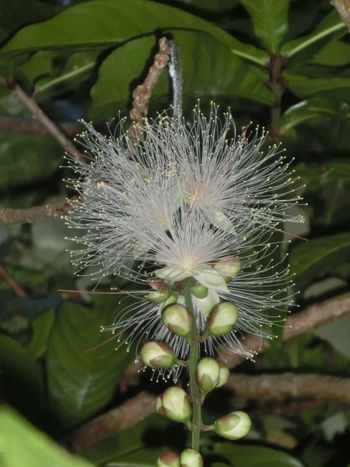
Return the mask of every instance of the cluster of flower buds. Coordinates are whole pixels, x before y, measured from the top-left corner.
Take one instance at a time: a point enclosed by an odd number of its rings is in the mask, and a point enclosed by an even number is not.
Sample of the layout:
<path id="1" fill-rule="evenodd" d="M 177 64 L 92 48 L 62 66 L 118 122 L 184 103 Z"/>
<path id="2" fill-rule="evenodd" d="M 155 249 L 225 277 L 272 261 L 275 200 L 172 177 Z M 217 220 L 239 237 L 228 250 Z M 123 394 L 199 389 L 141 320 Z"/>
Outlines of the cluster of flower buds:
<path id="1" fill-rule="evenodd" d="M 161 454 L 157 462 L 157 467 L 203 467 L 203 459 L 200 453 L 193 449 L 185 449 L 180 455 L 176 452 L 172 451 L 167 451 Z"/>
<path id="2" fill-rule="evenodd" d="M 163 323 L 173 336 L 184 339 L 190 346 L 194 338 L 199 342 L 210 336 L 214 338 L 226 335 L 232 331 L 238 318 L 239 313 L 235 304 L 218 300 L 217 291 L 226 287 L 226 282 L 230 281 L 240 270 L 239 260 L 235 257 L 227 257 L 213 265 L 210 270 L 202 272 L 198 278 L 187 279 L 187 294 L 189 289 L 196 310 L 206 317 L 206 328 L 197 330 L 198 323 L 193 310 L 187 309 L 183 285 L 160 278 L 154 278 L 148 282 L 153 290 L 146 298 L 159 306 L 159 313 Z M 191 399 L 185 390 L 177 386 L 168 387 L 156 401 L 156 411 L 162 415 L 173 421 L 184 423 L 189 427 L 193 426 L 191 420 L 193 411 Z M 195 381 L 203 403 L 207 394 L 211 391 L 224 385 L 229 379 L 229 370 L 221 360 L 209 357 L 203 357 L 197 362 L 195 370 Z M 143 344 L 140 350 L 140 357 L 144 364 L 155 369 L 171 369 L 175 364 L 189 365 L 189 362 L 179 361 L 169 344 L 159 341 L 150 341 Z M 219 419 L 212 425 L 204 425 L 199 428 L 214 431 L 219 435 L 230 440 L 239 439 L 248 433 L 251 423 L 248 415 L 239 410 Z M 170 451 L 165 452 L 159 457 L 157 465 L 161 467 L 199 467 L 203 465 L 202 455 L 197 450 L 187 449 L 180 454 Z"/>
<path id="3" fill-rule="evenodd" d="M 156 399 L 156 411 L 160 414 L 165 416 L 169 419 L 177 422 L 186 423 L 190 421 L 192 413 L 192 408 L 190 399 L 185 390 L 177 386 L 171 386 L 165 390 L 163 394 Z M 199 360 L 196 369 L 196 381 L 204 399 L 207 393 L 222 386 L 228 381 L 229 375 L 229 371 L 222 361 L 209 357 L 205 357 Z M 206 430 L 214 430 L 218 435 L 231 440 L 236 440 L 246 435 L 250 431 L 251 421 L 247 414 L 241 411 L 235 411 L 219 419 L 210 427 L 206 426 Z M 154 342 L 147 342 L 143 347 L 141 351 L 141 356 L 144 362 L 151 367 L 163 368 L 176 360 L 170 348 L 167 344 Z M 159 463 L 159 465 L 186 465 L 190 466 L 202 465 L 197 463 L 188 464 L 184 463 L 176 464 L 181 461 L 170 460 L 173 463 Z M 169 459 L 173 459 L 169 453 Z"/>

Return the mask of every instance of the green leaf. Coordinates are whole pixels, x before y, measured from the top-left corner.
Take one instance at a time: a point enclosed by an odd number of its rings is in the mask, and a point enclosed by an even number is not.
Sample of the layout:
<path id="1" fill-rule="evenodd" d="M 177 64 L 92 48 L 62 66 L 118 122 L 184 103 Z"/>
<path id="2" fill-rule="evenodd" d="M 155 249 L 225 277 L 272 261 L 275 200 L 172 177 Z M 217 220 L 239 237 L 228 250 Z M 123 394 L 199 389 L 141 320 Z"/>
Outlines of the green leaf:
<path id="1" fill-rule="evenodd" d="M 329 42 L 320 50 L 314 56 L 311 63 L 329 66 L 347 66 L 350 61 L 350 44 L 344 42 L 337 39 Z"/>
<path id="2" fill-rule="evenodd" d="M 4 335 L 0 335 L 0 376 L 1 398 L 5 401 L 13 405 L 28 417 L 38 420 L 38 416 L 41 412 L 43 400 L 43 383 L 41 374 L 38 366 L 24 348 L 19 345 L 16 341 Z M 28 406 L 28 400 L 30 400 L 30 404 Z"/>
<path id="3" fill-rule="evenodd" d="M 344 88 L 350 88 L 350 76 L 342 76 L 341 72 L 335 73 L 336 70 L 322 70 L 320 67 L 319 71 L 320 77 L 313 76 L 294 72 L 293 71 L 285 70 L 284 75 L 288 88 L 296 95 L 303 98 L 308 97 L 321 92 L 329 91 Z M 315 71 L 314 75 L 316 75 L 316 69 Z"/>
<path id="4" fill-rule="evenodd" d="M 183 93 L 185 97 L 189 96 L 193 101 L 196 97 L 207 96 L 226 97 L 237 96 L 268 104 L 272 102 L 272 95 L 264 83 L 269 79 L 266 72 L 244 62 L 225 46 L 208 34 L 199 32 L 173 32 L 180 50 L 184 84 Z M 96 119 L 115 115 L 117 109 L 127 102 L 130 98 L 130 84 L 136 77 L 141 75 L 147 61 L 152 54 L 152 50 L 155 44 L 155 38 L 151 36 L 132 40 L 111 53 L 104 61 L 100 67 L 98 79 L 91 92 L 93 101 L 92 106 L 89 110 L 89 118 Z M 169 95 L 169 81 L 167 73 L 163 73 L 160 78 L 153 93 L 152 98 Z M 133 57 L 132 62 L 129 57 Z"/>
<path id="5" fill-rule="evenodd" d="M 204 3 L 203 0 L 177 0 L 173 3 L 178 3 L 192 7 L 202 11 L 208 11 L 217 13 L 222 14 L 229 10 L 231 10 L 239 4 L 239 0 L 206 0 Z"/>
<path id="6" fill-rule="evenodd" d="M 253 23 L 255 33 L 267 50 L 275 54 L 279 49 L 280 44 L 288 29 L 288 16 L 289 0 L 240 0 L 251 16 Z"/>
<path id="7" fill-rule="evenodd" d="M 11 409 L 7 407 L 0 407 L 0 437 L 1 441 L 0 448 L 0 463 L 2 467 L 37 467 L 41 466 L 50 467 L 56 466 L 63 467 L 92 467 L 92 464 L 87 461 L 74 456 L 55 444 L 45 435 L 37 430 L 24 419 Z"/>
<path id="8" fill-rule="evenodd" d="M 100 465 L 105 465 L 111 462 L 122 462 L 125 458 L 131 456 L 132 462 L 136 462 L 135 454 L 141 451 L 145 452 L 145 446 L 148 452 L 152 446 L 157 451 L 151 454 L 147 459 L 153 460 L 153 466 L 161 451 L 168 449 L 175 446 L 176 450 L 181 450 L 183 438 L 183 427 L 180 425 L 175 425 L 164 417 L 154 414 L 144 420 L 125 430 L 123 430 L 89 448 L 84 454 L 85 457 L 95 464 Z M 158 436 L 152 437 L 152 433 Z"/>
<path id="9" fill-rule="evenodd" d="M 27 24 L 43 20 L 58 12 L 60 8 L 34 0 L 26 0 L 24 3 L 23 0 L 1 0 L 0 7 L 0 44 L 8 37 L 22 27 Z"/>
<path id="10" fill-rule="evenodd" d="M 282 451 L 270 448 L 262 447 L 258 445 L 241 445 L 230 443 L 217 443 L 215 451 L 216 452 L 230 461 L 234 467 L 303 467 L 303 464 L 296 458 Z"/>
<path id="11" fill-rule="evenodd" d="M 311 34 L 295 39 L 286 43 L 282 48 L 282 54 L 287 57 L 290 58 L 308 47 L 323 39 L 341 32 L 345 33 L 346 29 L 345 25 L 335 10 L 331 10 L 333 11 L 327 15 L 318 26 Z"/>
<path id="12" fill-rule="evenodd" d="M 112 399 L 117 387 L 118 381 L 131 358 L 124 345 L 117 352 L 115 348 L 117 343 L 115 339 L 107 341 L 112 336 L 100 333 L 100 326 L 110 324 L 114 320 L 116 313 L 125 307 L 125 301 L 118 305 L 118 298 L 99 297 L 94 300 L 94 306 L 89 308 L 73 303 L 66 303 L 59 311 L 57 321 L 54 326 L 50 339 L 47 357 L 48 387 L 53 409 L 56 415 L 63 424 L 71 426 L 85 420 L 107 404 Z"/>
<path id="13" fill-rule="evenodd" d="M 48 346 L 48 342 L 51 330 L 54 323 L 55 315 L 55 311 L 52 309 L 40 315 L 39 317 L 32 321 L 33 334 L 30 342 L 27 346 L 26 349 L 29 354 L 33 359 L 37 359 L 41 357 L 46 353 Z"/>
<path id="14" fill-rule="evenodd" d="M 338 319 L 333 322 L 329 323 L 315 329 L 314 334 L 320 337 L 330 343 L 333 348 L 338 352 L 350 359 L 350 341 L 349 337 L 350 321 L 350 316 L 345 316 Z"/>
<path id="15" fill-rule="evenodd" d="M 336 159 L 320 164 L 310 164 L 300 163 L 295 168 L 295 174 L 303 180 L 301 181 L 307 185 L 307 189 L 311 191 L 316 190 L 330 181 L 341 179 L 349 183 L 350 181 L 350 161 L 346 159 Z"/>
<path id="16" fill-rule="evenodd" d="M 332 99 L 329 97 L 315 97 L 300 102 L 292 106 L 286 110 L 282 117 L 282 123 L 283 133 L 287 133 L 295 127 L 307 121 L 321 119 L 325 120 L 331 118 L 350 118 L 350 104 L 344 101 L 340 101 L 336 99 Z"/>
<path id="17" fill-rule="evenodd" d="M 62 159 L 63 155 L 63 150 L 58 147 L 56 143 L 47 138 L 11 133 L 0 132 L 0 190 L 22 185 L 47 179 L 51 175 L 57 170 Z"/>
<path id="18" fill-rule="evenodd" d="M 136 37 L 153 33 L 160 30 L 167 30 L 175 28 L 197 30 L 207 32 L 238 55 L 260 64 L 268 62 L 268 56 L 265 52 L 250 45 L 242 43 L 223 30 L 209 22 L 184 11 L 165 5 L 151 1 L 137 0 L 128 0 L 128 5 L 126 9 L 124 0 L 93 0 L 67 8 L 50 20 L 24 28 L 11 39 L 1 50 L 1 55 L 27 52 L 46 49 L 61 49 L 65 47 L 72 49 L 85 48 L 106 48 L 119 44 Z"/>
<path id="19" fill-rule="evenodd" d="M 350 237 L 349 233 L 344 233 L 318 238 L 297 245 L 292 251 L 290 257 L 290 263 L 292 271 L 296 274 L 298 280 L 308 280 L 332 270 L 338 264 L 346 261 L 349 257 Z"/>

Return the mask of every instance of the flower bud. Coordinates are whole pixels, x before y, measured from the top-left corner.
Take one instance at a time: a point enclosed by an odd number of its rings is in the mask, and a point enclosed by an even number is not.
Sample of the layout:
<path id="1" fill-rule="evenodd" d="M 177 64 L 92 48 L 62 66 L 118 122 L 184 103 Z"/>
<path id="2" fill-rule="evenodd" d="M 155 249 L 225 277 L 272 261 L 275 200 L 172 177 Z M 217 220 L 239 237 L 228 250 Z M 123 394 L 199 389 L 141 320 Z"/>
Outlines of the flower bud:
<path id="1" fill-rule="evenodd" d="M 169 289 L 165 287 L 162 288 L 157 291 L 151 292 L 145 296 L 146 299 L 156 304 L 159 304 L 164 302 L 169 298 L 170 294 Z"/>
<path id="2" fill-rule="evenodd" d="M 156 277 L 151 277 L 147 282 L 153 290 L 160 291 L 167 287 L 164 281 Z"/>
<path id="3" fill-rule="evenodd" d="M 214 423 L 214 429 L 217 434 L 227 439 L 232 440 L 236 440 L 241 438 L 245 436 L 249 432 L 251 425 L 251 421 L 249 417 L 245 412 L 241 411 L 235 411 L 226 416 L 219 419 Z"/>
<path id="4" fill-rule="evenodd" d="M 240 271 L 240 262 L 239 258 L 232 256 L 228 256 L 223 258 L 214 265 L 214 269 L 224 278 L 226 282 L 228 282 L 234 278 Z"/>
<path id="5" fill-rule="evenodd" d="M 172 291 L 169 296 L 165 302 L 163 302 L 163 307 L 166 307 L 172 304 L 177 303 L 179 296 L 180 295 L 176 292 L 174 292 Z"/>
<path id="6" fill-rule="evenodd" d="M 192 316 L 185 307 L 179 304 L 172 304 L 165 308 L 162 313 L 162 318 L 165 325 L 175 334 L 179 336 L 184 337 L 188 336 L 191 331 L 193 320 Z"/>
<path id="7" fill-rule="evenodd" d="M 163 407 L 162 404 L 162 400 L 161 396 L 157 396 L 155 403 L 155 411 L 159 414 L 164 415 Z"/>
<path id="8" fill-rule="evenodd" d="M 196 297 L 196 298 L 203 299 L 208 296 L 208 288 L 201 284 L 197 284 L 191 287 L 191 291 L 192 295 Z"/>
<path id="9" fill-rule="evenodd" d="M 206 357 L 201 359 L 198 363 L 196 370 L 196 379 L 199 386 L 202 391 L 207 392 L 213 390 L 216 386 L 219 379 L 220 368 L 218 362 L 212 358 Z"/>
<path id="10" fill-rule="evenodd" d="M 203 467 L 203 459 L 200 453 L 197 451 L 193 449 L 186 449 L 181 453 L 180 458 L 180 466 L 183 467 Z"/>
<path id="11" fill-rule="evenodd" d="M 220 370 L 219 373 L 219 378 L 216 387 L 220 387 L 226 384 L 228 380 L 230 375 L 230 371 L 229 370 L 223 362 L 219 360 L 217 360 Z"/>
<path id="12" fill-rule="evenodd" d="M 193 277 L 201 284 L 208 288 L 213 289 L 217 291 L 228 292 L 229 290 L 227 284 L 222 275 L 221 275 L 216 271 L 212 268 L 204 269 L 198 274 L 193 274 Z"/>
<path id="13" fill-rule="evenodd" d="M 235 305 L 230 303 L 225 302 L 219 304 L 214 307 L 210 313 L 207 324 L 208 329 L 211 335 L 220 336 L 229 333 L 232 329 L 237 320 L 238 316 L 238 310 Z"/>
<path id="14" fill-rule="evenodd" d="M 166 343 L 160 342 L 151 341 L 145 343 L 142 347 L 140 352 L 140 356 L 143 362 L 148 366 L 155 368 L 170 368 L 175 362 L 175 357 L 170 347 Z"/>
<path id="15" fill-rule="evenodd" d="M 157 461 L 157 467 L 180 467 L 180 458 L 179 454 L 173 451 L 166 451 L 161 454 Z"/>
<path id="16" fill-rule="evenodd" d="M 190 418 L 191 414 L 191 405 L 189 397 L 183 389 L 175 386 L 173 386 L 165 390 L 162 396 L 162 404 L 164 415 L 168 418 L 174 421 L 182 422 L 186 422 Z"/>

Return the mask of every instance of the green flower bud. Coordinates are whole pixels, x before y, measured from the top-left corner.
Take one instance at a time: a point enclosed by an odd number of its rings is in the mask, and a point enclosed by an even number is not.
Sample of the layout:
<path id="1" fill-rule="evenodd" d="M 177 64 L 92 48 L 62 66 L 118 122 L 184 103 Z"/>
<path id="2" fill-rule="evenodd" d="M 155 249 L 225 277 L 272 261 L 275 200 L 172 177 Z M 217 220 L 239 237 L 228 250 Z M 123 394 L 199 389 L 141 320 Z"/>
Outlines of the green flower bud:
<path id="1" fill-rule="evenodd" d="M 176 292 L 171 292 L 168 298 L 163 304 L 164 307 L 166 307 L 172 304 L 177 303 L 179 296 L 180 295 Z"/>
<path id="2" fill-rule="evenodd" d="M 180 467 L 180 458 L 179 454 L 173 451 L 167 451 L 163 453 L 162 453 L 158 459 L 157 462 L 157 467 Z"/>
<path id="3" fill-rule="evenodd" d="M 182 422 L 186 422 L 190 418 L 191 414 L 191 405 L 190 400 L 188 396 L 184 390 L 178 387 L 174 386 L 166 389 L 162 396 L 162 404 L 164 415 L 168 418 L 174 421 Z"/>
<path id="4" fill-rule="evenodd" d="M 183 467 L 203 467 L 203 459 L 200 453 L 197 451 L 193 449 L 186 449 L 181 453 L 180 458 L 180 466 Z"/>
<path id="5" fill-rule="evenodd" d="M 164 415 L 164 413 L 162 404 L 162 400 L 161 396 L 157 396 L 155 403 L 155 409 L 158 414 Z"/>
<path id="6" fill-rule="evenodd" d="M 193 274 L 193 277 L 201 284 L 208 288 L 213 289 L 217 291 L 228 292 L 229 290 L 227 284 L 222 275 L 221 275 L 216 271 L 212 268 L 204 269 L 198 274 Z"/>
<path id="7" fill-rule="evenodd" d="M 251 425 L 251 421 L 249 417 L 245 412 L 241 411 L 235 411 L 226 416 L 219 419 L 214 423 L 214 429 L 217 434 L 227 439 L 232 440 L 236 440 L 241 438 L 245 436 L 249 432 Z"/>
<path id="8" fill-rule="evenodd" d="M 219 378 L 220 368 L 218 362 L 212 358 L 206 357 L 201 359 L 198 363 L 196 370 L 196 379 L 198 384 L 200 388 L 203 392 L 208 392 L 214 389 L 217 385 Z"/>
<path id="9" fill-rule="evenodd" d="M 216 387 L 220 387 L 226 384 L 228 380 L 230 375 L 230 371 L 229 370 L 223 362 L 219 360 L 217 360 L 220 370 L 219 373 L 219 377 L 218 382 Z"/>
<path id="10" fill-rule="evenodd" d="M 214 307 L 210 313 L 207 324 L 208 329 L 211 335 L 220 336 L 229 333 L 232 329 L 237 320 L 238 316 L 238 310 L 235 305 L 230 303 L 225 302 L 219 304 Z"/>
<path id="11" fill-rule="evenodd" d="M 193 320 L 192 316 L 185 307 L 179 304 L 172 304 L 164 309 L 162 313 L 162 318 L 165 325 L 175 334 L 179 336 L 184 337 L 188 336 L 191 331 Z"/>
<path id="12" fill-rule="evenodd" d="M 169 298 L 170 294 L 169 289 L 165 287 L 163 287 L 163 288 L 157 291 L 151 292 L 145 296 L 146 299 L 156 304 L 159 304 L 164 302 Z"/>
<path id="13" fill-rule="evenodd" d="M 228 256 L 224 258 L 223 258 L 214 265 L 214 269 L 224 278 L 226 282 L 228 282 L 234 278 L 240 271 L 240 262 L 239 258 L 232 256 Z"/>
<path id="14" fill-rule="evenodd" d="M 140 352 L 140 356 L 143 362 L 148 366 L 155 368 L 170 368 L 175 362 L 175 357 L 171 349 L 168 344 L 161 342 L 150 341 L 145 343 L 142 347 Z"/>
<path id="15" fill-rule="evenodd" d="M 197 284 L 191 287 L 191 294 L 197 298 L 202 299 L 208 296 L 208 288 L 201 284 Z"/>

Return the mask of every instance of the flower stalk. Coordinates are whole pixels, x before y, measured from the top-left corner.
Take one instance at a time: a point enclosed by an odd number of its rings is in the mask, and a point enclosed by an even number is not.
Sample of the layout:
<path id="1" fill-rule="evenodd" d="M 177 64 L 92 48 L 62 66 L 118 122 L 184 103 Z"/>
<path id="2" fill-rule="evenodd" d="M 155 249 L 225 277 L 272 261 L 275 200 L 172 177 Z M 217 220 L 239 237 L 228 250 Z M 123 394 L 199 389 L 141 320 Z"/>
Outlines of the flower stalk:
<path id="1" fill-rule="evenodd" d="M 184 288 L 184 294 L 187 310 L 192 314 L 193 318 L 192 330 L 189 339 L 189 348 L 190 346 L 188 365 L 189 376 L 190 396 L 192 403 L 192 438 L 191 445 L 192 449 L 199 451 L 200 435 L 202 424 L 201 405 L 202 407 L 201 395 L 199 387 L 196 380 L 196 371 L 200 355 L 200 341 L 199 343 L 200 336 L 198 332 L 194 311 L 191 293 L 191 286 L 189 282 Z"/>

